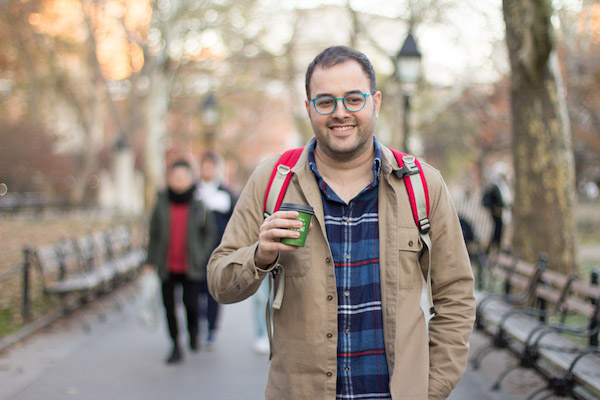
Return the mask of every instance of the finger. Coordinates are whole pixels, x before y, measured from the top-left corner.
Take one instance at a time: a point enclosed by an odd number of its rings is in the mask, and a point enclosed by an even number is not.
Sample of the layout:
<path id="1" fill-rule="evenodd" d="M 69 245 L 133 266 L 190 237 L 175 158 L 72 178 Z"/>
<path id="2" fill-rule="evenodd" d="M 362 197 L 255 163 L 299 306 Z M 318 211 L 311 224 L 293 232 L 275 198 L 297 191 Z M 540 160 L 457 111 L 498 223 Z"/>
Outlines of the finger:
<path id="1" fill-rule="evenodd" d="M 271 216 L 275 218 L 276 219 L 295 219 L 299 217 L 299 213 L 296 211 L 278 211 L 271 215 Z"/>
<path id="2" fill-rule="evenodd" d="M 295 239 L 299 237 L 300 233 L 296 231 L 288 229 L 271 229 L 263 231 L 259 234 L 259 242 L 279 242 L 283 238 L 288 238 Z"/>
<path id="3" fill-rule="evenodd" d="M 298 229 L 302 227 L 302 222 L 295 219 L 290 219 L 275 218 L 271 219 L 266 219 L 261 226 L 261 230 L 284 229 Z"/>

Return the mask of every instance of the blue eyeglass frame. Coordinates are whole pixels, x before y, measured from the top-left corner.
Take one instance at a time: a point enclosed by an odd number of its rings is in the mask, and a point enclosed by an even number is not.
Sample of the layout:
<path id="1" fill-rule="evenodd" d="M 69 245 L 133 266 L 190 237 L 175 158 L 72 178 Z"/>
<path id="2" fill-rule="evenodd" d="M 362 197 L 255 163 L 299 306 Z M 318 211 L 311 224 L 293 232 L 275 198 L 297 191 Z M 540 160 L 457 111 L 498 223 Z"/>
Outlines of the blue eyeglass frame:
<path id="1" fill-rule="evenodd" d="M 348 112 L 359 112 L 364 108 L 366 104 L 366 100 L 367 96 L 372 96 L 375 92 L 371 93 L 350 93 L 341 98 L 335 98 L 331 96 L 321 96 L 310 100 L 313 104 L 315 111 L 321 115 L 330 115 L 336 110 L 338 102 L 341 100 L 344 107 Z M 349 96 L 354 96 L 356 95 L 363 96 L 364 101 L 363 105 L 360 109 L 352 111 L 353 110 L 349 110 L 345 103 L 344 99 Z M 316 101 L 323 98 L 328 98 L 334 100 L 334 106 L 331 112 L 327 113 L 323 113 L 319 111 L 316 106 Z"/>

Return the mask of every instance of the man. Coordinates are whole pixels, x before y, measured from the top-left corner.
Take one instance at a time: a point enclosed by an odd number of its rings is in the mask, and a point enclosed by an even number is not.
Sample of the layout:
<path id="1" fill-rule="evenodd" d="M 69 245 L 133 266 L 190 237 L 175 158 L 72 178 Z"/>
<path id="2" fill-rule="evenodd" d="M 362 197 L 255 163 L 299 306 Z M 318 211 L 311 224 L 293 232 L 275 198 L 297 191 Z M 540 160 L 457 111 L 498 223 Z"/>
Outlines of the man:
<path id="1" fill-rule="evenodd" d="M 500 251 L 504 227 L 506 223 L 510 220 L 510 206 L 512 202 L 510 190 L 506 180 L 506 166 L 502 163 L 496 163 L 488 177 L 489 184 L 483 196 L 482 203 L 489 211 L 493 223 L 493 227 L 486 251 L 486 255 L 490 256 L 494 248 L 496 253 Z"/>
<path id="2" fill-rule="evenodd" d="M 205 205 L 211 210 L 215 218 L 217 229 L 215 247 L 220 241 L 228 221 L 232 214 L 235 203 L 235 198 L 233 192 L 227 187 L 221 183 L 219 168 L 221 159 L 218 154 L 211 151 L 207 151 L 200 157 L 200 181 L 196 193 L 196 197 L 202 200 Z M 206 341 L 206 346 L 207 350 L 212 350 L 216 342 L 217 325 L 219 313 L 219 304 L 211 295 L 208 290 L 206 279 L 201 284 L 201 295 L 205 297 L 206 310 L 204 310 L 208 325 L 208 331 Z"/>
<path id="3" fill-rule="evenodd" d="M 256 291 L 261 282 L 276 265 L 281 265 L 285 273 L 285 291 L 280 309 L 274 310 L 272 358 L 266 393 L 266 399 L 445 399 L 460 379 L 466 367 L 469 337 L 474 319 L 473 278 L 458 219 L 440 173 L 423 163 L 431 203 L 432 281 L 436 314 L 429 322 L 429 331 L 420 305 L 423 277 L 427 270 L 429 253 L 425 251 L 413 218 L 406 189 L 402 180 L 392 172 L 399 169 L 393 154 L 372 136 L 382 100 L 371 64 L 364 54 L 342 46 L 325 49 L 309 66 L 306 75 L 306 109 L 316 137 L 305 148 L 295 167 L 284 201 L 311 205 L 315 212 L 305 247 L 300 248 L 279 243 L 281 238 L 298 236 L 291 228 L 299 228 L 296 212 L 278 211 L 263 219 L 263 203 L 270 176 L 278 157 L 271 158 L 257 168 L 242 193 L 221 243 L 212 255 L 208 269 L 209 288 L 218 301 L 227 303 L 243 300 Z"/>
<path id="4" fill-rule="evenodd" d="M 186 311 L 189 346 L 192 351 L 198 351 L 199 317 L 198 298 L 202 281 L 206 280 L 206 263 L 215 244 L 216 236 L 213 218 L 201 201 L 194 199 L 195 186 L 193 172 L 189 163 L 183 160 L 178 160 L 170 165 L 167 172 L 167 190 L 159 194 L 150 222 L 147 257 L 145 269 L 155 268 L 162 281 L 162 295 L 169 332 L 172 342 L 172 350 L 166 362 L 172 364 L 180 362 L 183 356 L 179 342 L 179 333 L 176 308 L 175 288 L 181 285 L 183 293 L 183 301 Z"/>

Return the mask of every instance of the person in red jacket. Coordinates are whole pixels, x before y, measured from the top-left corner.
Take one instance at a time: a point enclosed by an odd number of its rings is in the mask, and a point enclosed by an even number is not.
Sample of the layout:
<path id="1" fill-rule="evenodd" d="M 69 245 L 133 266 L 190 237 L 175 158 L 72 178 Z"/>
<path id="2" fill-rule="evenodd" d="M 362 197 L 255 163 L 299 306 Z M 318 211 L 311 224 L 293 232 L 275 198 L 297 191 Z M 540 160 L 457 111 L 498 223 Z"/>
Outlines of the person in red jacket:
<path id="1" fill-rule="evenodd" d="M 190 164 L 183 160 L 179 160 L 170 165 L 167 174 L 167 190 L 160 193 L 150 223 L 147 264 L 156 268 L 162 282 L 162 295 L 169 332 L 173 345 L 172 350 L 166 362 L 170 364 L 180 362 L 183 358 L 178 339 L 179 333 L 176 312 L 175 290 L 178 285 L 182 287 L 189 337 L 189 346 L 192 351 L 197 351 L 200 345 L 198 341 L 199 329 L 199 295 L 202 283 L 206 278 L 206 263 L 216 243 L 216 229 L 213 215 L 205 206 L 201 200 L 193 198 L 196 187 L 194 183 L 194 175 Z"/>

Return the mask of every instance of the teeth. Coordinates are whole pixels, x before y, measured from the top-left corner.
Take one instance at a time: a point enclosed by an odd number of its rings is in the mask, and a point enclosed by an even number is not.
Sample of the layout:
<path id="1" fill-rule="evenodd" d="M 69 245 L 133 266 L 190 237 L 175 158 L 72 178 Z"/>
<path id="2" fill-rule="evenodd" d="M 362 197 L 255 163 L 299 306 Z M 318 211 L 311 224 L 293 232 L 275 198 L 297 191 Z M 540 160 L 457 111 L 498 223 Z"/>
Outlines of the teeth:
<path id="1" fill-rule="evenodd" d="M 345 126 L 343 127 L 333 127 L 332 129 L 336 131 L 343 131 L 353 128 L 350 126 Z"/>

